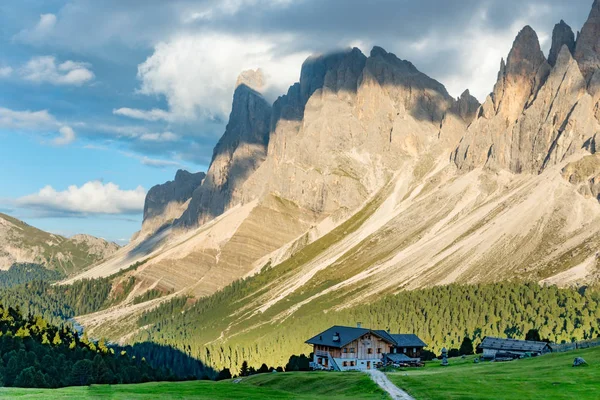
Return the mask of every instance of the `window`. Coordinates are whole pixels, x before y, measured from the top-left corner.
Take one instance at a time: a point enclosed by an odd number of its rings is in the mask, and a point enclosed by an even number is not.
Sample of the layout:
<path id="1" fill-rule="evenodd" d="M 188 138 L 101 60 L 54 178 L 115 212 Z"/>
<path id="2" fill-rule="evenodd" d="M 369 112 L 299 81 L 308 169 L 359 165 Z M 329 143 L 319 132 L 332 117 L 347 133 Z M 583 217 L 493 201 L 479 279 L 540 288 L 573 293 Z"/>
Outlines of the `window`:
<path id="1" fill-rule="evenodd" d="M 343 353 L 348 353 L 348 348 L 343 348 Z"/>
<path id="2" fill-rule="evenodd" d="M 382 350 L 381 348 L 377 348 L 377 354 L 381 354 Z"/>
<path id="3" fill-rule="evenodd" d="M 350 366 L 353 367 L 355 366 L 355 362 L 354 361 L 350 361 Z"/>
<path id="4" fill-rule="evenodd" d="M 417 349 L 415 348 L 413 348 L 413 353 L 416 353 L 417 351 Z"/>
<path id="5" fill-rule="evenodd" d="M 373 354 L 373 349 L 371 348 L 367 348 L 367 354 Z"/>
<path id="6" fill-rule="evenodd" d="M 355 353 L 355 348 L 350 348 L 350 353 Z"/>
<path id="7" fill-rule="evenodd" d="M 403 348 L 403 353 L 406 353 L 407 351 L 407 349 L 405 348 Z"/>
<path id="8" fill-rule="evenodd" d="M 345 361 L 342 363 L 343 367 L 347 367 L 347 362 Z"/>

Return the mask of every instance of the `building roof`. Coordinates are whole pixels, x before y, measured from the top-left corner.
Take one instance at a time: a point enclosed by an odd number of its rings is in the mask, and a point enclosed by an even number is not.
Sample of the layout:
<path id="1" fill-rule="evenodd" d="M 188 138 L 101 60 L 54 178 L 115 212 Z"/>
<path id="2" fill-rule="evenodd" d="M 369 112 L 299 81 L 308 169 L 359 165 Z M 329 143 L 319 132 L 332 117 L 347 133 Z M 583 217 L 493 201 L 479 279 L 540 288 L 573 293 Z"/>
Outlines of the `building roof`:
<path id="1" fill-rule="evenodd" d="M 487 336 L 478 347 L 485 349 L 490 349 L 506 351 L 535 352 L 541 352 L 550 347 L 549 344 L 545 342 L 531 341 L 511 339 L 491 337 Z"/>
<path id="2" fill-rule="evenodd" d="M 414 334 L 392 334 L 390 335 L 398 347 L 425 347 L 428 345 L 422 341 L 419 337 Z"/>
<path id="3" fill-rule="evenodd" d="M 307 344 L 320 345 L 329 347 L 340 348 L 368 333 L 374 334 L 389 343 L 397 346 L 416 347 L 427 346 L 417 336 L 412 334 L 404 335 L 397 335 L 391 334 L 384 330 L 373 330 L 366 328 L 339 326 L 334 326 L 306 341 Z M 339 336 L 339 340 L 334 341 L 334 337 L 337 333 Z M 402 344 L 398 344 L 397 340 L 401 340 Z"/>
<path id="4" fill-rule="evenodd" d="M 414 361 L 413 359 L 404 354 L 400 353 L 389 353 L 385 355 L 386 358 L 394 363 L 404 363 Z"/>

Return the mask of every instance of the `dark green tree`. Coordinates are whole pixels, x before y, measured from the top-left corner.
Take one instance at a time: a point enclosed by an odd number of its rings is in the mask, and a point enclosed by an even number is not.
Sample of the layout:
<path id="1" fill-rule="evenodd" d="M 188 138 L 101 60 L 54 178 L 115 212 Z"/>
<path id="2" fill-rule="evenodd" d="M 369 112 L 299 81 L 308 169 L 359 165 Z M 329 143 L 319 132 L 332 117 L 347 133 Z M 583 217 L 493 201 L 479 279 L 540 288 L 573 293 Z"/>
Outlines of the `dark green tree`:
<path id="1" fill-rule="evenodd" d="M 460 346 L 459 351 L 460 355 L 470 355 L 474 354 L 474 348 L 472 340 L 467 336 L 465 336 Z"/>

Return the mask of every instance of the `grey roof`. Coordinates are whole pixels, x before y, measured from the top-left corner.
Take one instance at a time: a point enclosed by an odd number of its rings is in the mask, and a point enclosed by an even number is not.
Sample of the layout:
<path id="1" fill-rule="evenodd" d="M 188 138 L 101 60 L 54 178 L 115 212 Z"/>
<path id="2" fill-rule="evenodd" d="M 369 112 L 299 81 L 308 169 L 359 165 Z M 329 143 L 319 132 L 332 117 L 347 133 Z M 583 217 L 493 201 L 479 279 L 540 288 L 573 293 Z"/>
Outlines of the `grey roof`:
<path id="1" fill-rule="evenodd" d="M 368 333 L 372 333 L 393 344 L 394 343 L 387 332 L 378 330 L 372 331 L 371 329 L 363 328 L 339 326 L 334 326 L 306 341 L 307 344 L 320 345 L 331 347 L 340 348 Z M 340 340 L 334 342 L 333 338 L 336 333 L 339 334 Z"/>
<path id="2" fill-rule="evenodd" d="M 416 347 L 427 346 L 415 334 L 401 335 L 397 335 L 391 334 L 384 330 L 373 330 L 366 328 L 339 326 L 334 326 L 306 341 L 307 344 L 319 345 L 337 348 L 340 348 L 368 333 L 374 334 L 391 344 L 398 346 Z M 333 341 L 335 333 L 339 334 L 339 341 Z M 403 344 L 398 344 L 397 339 L 402 341 Z"/>
<path id="3" fill-rule="evenodd" d="M 410 362 L 414 360 L 404 354 L 400 353 L 393 354 L 395 353 L 389 353 L 385 355 L 385 358 L 395 363 L 399 363 Z"/>
<path id="4" fill-rule="evenodd" d="M 390 334 L 392 338 L 397 345 L 397 347 L 425 347 L 428 345 L 422 341 L 419 337 L 414 334 Z"/>
<path id="5" fill-rule="evenodd" d="M 531 341 L 491 337 L 487 336 L 478 347 L 485 349 L 485 348 L 490 349 L 508 351 L 535 352 L 542 352 L 549 347 L 549 344 L 545 342 Z"/>

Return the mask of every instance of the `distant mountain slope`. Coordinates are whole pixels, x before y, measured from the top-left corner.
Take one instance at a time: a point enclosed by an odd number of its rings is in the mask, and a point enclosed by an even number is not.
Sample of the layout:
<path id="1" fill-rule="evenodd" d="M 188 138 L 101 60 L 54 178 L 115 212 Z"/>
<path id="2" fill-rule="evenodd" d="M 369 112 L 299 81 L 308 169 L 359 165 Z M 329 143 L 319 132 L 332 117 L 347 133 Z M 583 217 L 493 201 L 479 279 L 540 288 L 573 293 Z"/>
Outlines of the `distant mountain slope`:
<path id="1" fill-rule="evenodd" d="M 119 249 L 117 244 L 102 239 L 87 235 L 78 235 L 68 238 L 46 232 L 31 226 L 15 218 L 0 213 L 0 269 L 6 270 L 16 263 L 33 263 L 42 265 L 50 269 L 58 271 L 66 275 L 70 275 L 104 259 Z"/>

